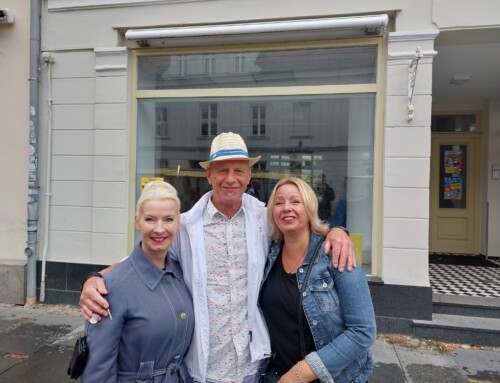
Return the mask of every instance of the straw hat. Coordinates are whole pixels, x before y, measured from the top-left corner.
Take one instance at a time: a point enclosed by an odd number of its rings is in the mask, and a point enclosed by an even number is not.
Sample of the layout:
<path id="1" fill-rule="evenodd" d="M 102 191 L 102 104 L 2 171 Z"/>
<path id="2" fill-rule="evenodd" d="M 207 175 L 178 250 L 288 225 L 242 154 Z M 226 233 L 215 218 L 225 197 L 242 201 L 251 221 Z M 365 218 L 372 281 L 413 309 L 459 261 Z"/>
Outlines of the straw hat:
<path id="1" fill-rule="evenodd" d="M 235 133 L 228 132 L 226 133 L 222 133 L 218 135 L 213 139 L 210 152 L 210 160 L 199 163 L 202 168 L 206 169 L 210 163 L 214 161 L 235 160 L 248 160 L 250 168 L 252 166 L 260 160 L 261 156 L 253 158 L 249 158 L 247 147 L 244 141 L 240 135 Z"/>

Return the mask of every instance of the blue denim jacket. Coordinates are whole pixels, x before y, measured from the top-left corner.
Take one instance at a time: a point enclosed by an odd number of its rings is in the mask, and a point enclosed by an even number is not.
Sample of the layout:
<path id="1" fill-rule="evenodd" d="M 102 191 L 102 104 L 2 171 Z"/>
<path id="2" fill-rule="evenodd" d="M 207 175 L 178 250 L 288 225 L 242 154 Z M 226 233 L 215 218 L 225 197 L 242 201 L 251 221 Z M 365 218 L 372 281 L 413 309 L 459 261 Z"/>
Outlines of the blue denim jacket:
<path id="1" fill-rule="evenodd" d="M 307 355 L 306 360 L 311 368 L 322 382 L 348 383 L 361 383 L 366 381 L 373 367 L 373 361 L 369 348 L 373 344 L 376 334 L 376 326 L 374 310 L 369 289 L 363 269 L 359 265 L 350 272 L 346 271 L 340 272 L 332 267 L 332 256 L 325 256 L 321 247 L 310 274 L 303 299 L 304 310 L 313 336 L 317 351 Z M 315 248 L 322 237 L 311 232 L 310 244 L 305 260 L 297 272 L 298 287 L 301 288 Z M 279 254 L 283 241 L 272 243 L 264 274 L 264 283 Z"/>

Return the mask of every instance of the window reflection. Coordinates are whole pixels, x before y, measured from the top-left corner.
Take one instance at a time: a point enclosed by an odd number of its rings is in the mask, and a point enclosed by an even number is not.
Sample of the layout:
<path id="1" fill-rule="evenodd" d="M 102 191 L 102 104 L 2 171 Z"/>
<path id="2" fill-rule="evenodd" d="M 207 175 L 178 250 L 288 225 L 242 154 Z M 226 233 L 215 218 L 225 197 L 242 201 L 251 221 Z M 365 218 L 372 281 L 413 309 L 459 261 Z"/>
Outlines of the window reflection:
<path id="1" fill-rule="evenodd" d="M 333 225 L 347 225 L 352 233 L 363 233 L 364 262 L 369 263 L 371 259 L 371 227 L 373 188 L 374 94 L 357 94 L 352 95 L 298 96 L 180 99 L 138 99 L 137 164 L 137 183 L 144 177 L 162 177 L 177 188 L 182 204 L 182 211 L 188 211 L 201 195 L 210 189 L 203 170 L 198 163 L 208 158 L 212 138 L 218 133 L 232 131 L 241 135 L 245 139 L 251 156 L 261 155 L 263 159 L 253 168 L 253 178 L 259 180 L 259 198 L 266 201 L 277 181 L 285 176 L 297 176 L 305 180 L 317 191 L 321 218 Z M 158 122 L 158 110 L 168 112 L 168 137 L 158 135 L 153 122 Z"/>
<path id="2" fill-rule="evenodd" d="M 137 90 L 172 90 L 187 89 L 190 97 L 176 98 L 176 92 L 157 92 L 165 97 L 151 98 L 151 93 L 137 99 L 136 199 L 140 193 L 140 182 L 148 177 L 159 177 L 171 183 L 178 191 L 183 212 L 189 210 L 210 187 L 199 162 L 208 159 L 212 138 L 220 133 L 232 131 L 241 135 L 246 142 L 251 156 L 262 155 L 261 160 L 254 166 L 247 192 L 266 203 L 278 179 L 289 176 L 297 176 L 309 183 L 316 190 L 321 218 L 331 225 L 343 225 L 349 228 L 359 259 L 367 273 L 371 273 L 372 249 L 373 160 L 375 125 L 376 93 L 326 94 L 309 95 L 315 86 L 354 84 L 375 84 L 377 77 L 377 45 L 372 45 L 359 46 L 197 54 L 138 56 Z M 218 89 L 286 87 L 294 91 L 296 95 L 218 97 Z M 301 86 L 307 87 L 306 96 L 301 93 Z M 231 94 L 238 94 L 238 89 L 232 89 Z M 252 94 L 261 94 L 257 88 Z"/>
<path id="3" fill-rule="evenodd" d="M 372 83 L 376 82 L 376 61 L 377 53 L 376 46 L 360 46 L 355 47 L 341 47 L 254 52 L 241 52 L 160 56 L 141 56 L 138 60 L 138 89 L 170 89 L 238 87 L 325 85 Z"/>

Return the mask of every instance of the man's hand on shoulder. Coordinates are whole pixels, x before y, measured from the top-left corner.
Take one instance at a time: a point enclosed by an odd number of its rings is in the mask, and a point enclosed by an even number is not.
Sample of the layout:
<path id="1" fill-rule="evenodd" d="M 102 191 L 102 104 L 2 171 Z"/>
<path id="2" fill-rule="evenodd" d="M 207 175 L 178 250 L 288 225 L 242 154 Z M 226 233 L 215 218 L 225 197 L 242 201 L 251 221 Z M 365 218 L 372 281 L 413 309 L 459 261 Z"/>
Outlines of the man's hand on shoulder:
<path id="1" fill-rule="evenodd" d="M 349 237 L 347 229 L 340 227 L 335 227 L 330 230 L 326 237 L 324 247 L 325 255 L 332 251 L 332 265 L 342 273 L 347 264 L 347 270 L 350 271 L 356 267 L 356 263 L 354 249 L 351 239 Z"/>
<path id="2" fill-rule="evenodd" d="M 82 288 L 82 292 L 80 298 L 80 305 L 81 311 L 85 319 L 89 321 L 94 313 L 98 316 L 97 320 L 101 320 L 101 316 L 108 316 L 109 303 L 102 296 L 108 294 L 104 280 L 98 276 L 93 276 L 85 281 Z"/>

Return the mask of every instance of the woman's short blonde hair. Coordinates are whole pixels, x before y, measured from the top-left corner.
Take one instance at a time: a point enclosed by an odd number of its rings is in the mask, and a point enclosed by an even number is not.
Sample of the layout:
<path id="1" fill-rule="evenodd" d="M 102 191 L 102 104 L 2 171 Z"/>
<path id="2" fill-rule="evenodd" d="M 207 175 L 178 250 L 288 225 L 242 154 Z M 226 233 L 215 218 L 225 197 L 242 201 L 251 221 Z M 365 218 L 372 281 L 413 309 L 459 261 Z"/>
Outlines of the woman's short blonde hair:
<path id="1" fill-rule="evenodd" d="M 271 238 L 276 241 L 282 238 L 283 234 L 277 226 L 273 216 L 273 210 L 275 202 L 275 195 L 277 190 L 282 186 L 287 184 L 296 186 L 300 194 L 305 207 L 305 210 L 309 220 L 310 230 L 319 235 L 326 235 L 329 230 L 329 228 L 327 224 L 319 219 L 318 212 L 318 201 L 315 193 L 309 184 L 302 180 L 296 177 L 283 178 L 277 183 L 272 192 L 269 200 L 267 210 L 268 220 L 272 227 Z"/>
<path id="2" fill-rule="evenodd" d="M 177 208 L 177 215 L 180 215 L 180 208 L 181 204 L 177 194 L 176 190 L 173 186 L 166 182 L 160 181 L 153 181 L 146 184 L 143 189 L 140 196 L 136 206 L 136 215 L 139 216 L 142 212 L 142 207 L 145 202 L 151 200 L 171 200 L 176 204 Z"/>

